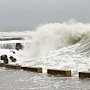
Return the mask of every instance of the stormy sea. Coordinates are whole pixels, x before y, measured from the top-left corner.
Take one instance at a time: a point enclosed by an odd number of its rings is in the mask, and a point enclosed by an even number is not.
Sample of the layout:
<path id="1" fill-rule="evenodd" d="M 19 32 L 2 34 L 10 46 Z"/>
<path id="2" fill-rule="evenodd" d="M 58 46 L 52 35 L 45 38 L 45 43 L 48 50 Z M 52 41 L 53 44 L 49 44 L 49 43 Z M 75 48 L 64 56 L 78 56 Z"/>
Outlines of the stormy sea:
<path id="1" fill-rule="evenodd" d="M 42 67 L 43 68 L 43 72 L 42 74 L 38 74 L 36 73 L 23 71 L 7 70 L 0 68 L 0 86 L 0 90 L 89 90 L 90 88 L 90 80 L 88 79 L 80 80 L 78 77 L 78 72 L 90 72 L 90 24 L 86 24 L 78 22 L 66 22 L 62 23 L 50 23 L 38 26 L 36 29 L 37 30 L 28 31 L 16 32 L 18 31 L 8 32 L 0 32 L 0 56 L 6 55 L 8 60 L 8 63 L 11 64 L 18 64 L 24 66 L 38 67 Z M 72 76 L 71 78 L 65 77 L 53 77 L 55 76 L 49 77 L 47 75 L 47 69 L 54 69 L 67 70 L 71 70 L 72 72 Z M 3 60 L 0 60 L 0 62 L 3 62 Z"/>

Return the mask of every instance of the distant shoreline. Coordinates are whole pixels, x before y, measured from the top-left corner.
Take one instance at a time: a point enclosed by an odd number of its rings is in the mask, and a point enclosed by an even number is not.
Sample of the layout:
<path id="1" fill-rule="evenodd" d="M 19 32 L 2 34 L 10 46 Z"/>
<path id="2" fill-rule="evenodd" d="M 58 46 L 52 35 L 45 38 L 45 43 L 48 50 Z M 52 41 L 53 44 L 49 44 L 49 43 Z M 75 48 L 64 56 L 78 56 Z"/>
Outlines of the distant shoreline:
<path id="1" fill-rule="evenodd" d="M 4 41 L 11 40 L 23 40 L 23 38 L 1 38 L 0 41 Z"/>

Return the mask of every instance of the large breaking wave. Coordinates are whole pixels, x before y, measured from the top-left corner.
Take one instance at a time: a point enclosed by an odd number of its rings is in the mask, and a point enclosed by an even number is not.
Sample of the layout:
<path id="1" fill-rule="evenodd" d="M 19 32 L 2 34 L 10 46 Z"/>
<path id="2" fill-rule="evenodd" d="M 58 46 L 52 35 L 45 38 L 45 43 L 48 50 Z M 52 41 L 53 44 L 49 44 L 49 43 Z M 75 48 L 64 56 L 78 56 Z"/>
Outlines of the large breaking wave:
<path id="1" fill-rule="evenodd" d="M 11 55 L 15 57 L 17 60 L 15 63 L 16 63 L 27 66 L 39 66 L 45 68 L 46 71 L 46 68 L 63 69 L 67 69 L 72 70 L 73 74 L 75 74 L 79 71 L 86 71 L 90 70 L 90 24 L 86 24 L 75 22 L 70 23 L 66 22 L 67 23 L 52 23 L 39 26 L 33 33 L 34 34 L 27 35 L 23 35 L 26 32 L 22 32 L 22 38 L 23 36 L 27 41 L 25 42 L 24 40 L 23 43 L 24 49 L 23 50 L 17 51 L 14 50 L 15 53 L 13 54 L 11 49 L 9 54 L 9 50 L 0 51 L 1 52 L 5 54 L 5 53 L 9 56 Z M 0 46 L 1 48 L 2 46 L 2 45 Z M 10 63 L 12 63 L 11 61 Z M 6 46 L 7 48 L 7 45 Z"/>
<path id="2" fill-rule="evenodd" d="M 90 37 L 90 24 L 76 23 L 61 23 L 63 24 L 59 23 L 49 23 L 51 24 L 46 24 L 38 27 L 36 30 L 34 35 L 33 36 L 33 42 L 31 43 L 30 52 L 31 50 L 30 54 L 31 56 L 35 56 L 43 54 L 47 52 L 48 51 L 57 50 L 62 48 L 63 47 L 64 47 L 77 44 L 77 43 L 81 43 L 80 44 L 81 47 L 82 45 L 87 43 L 88 41 L 89 43 Z"/>

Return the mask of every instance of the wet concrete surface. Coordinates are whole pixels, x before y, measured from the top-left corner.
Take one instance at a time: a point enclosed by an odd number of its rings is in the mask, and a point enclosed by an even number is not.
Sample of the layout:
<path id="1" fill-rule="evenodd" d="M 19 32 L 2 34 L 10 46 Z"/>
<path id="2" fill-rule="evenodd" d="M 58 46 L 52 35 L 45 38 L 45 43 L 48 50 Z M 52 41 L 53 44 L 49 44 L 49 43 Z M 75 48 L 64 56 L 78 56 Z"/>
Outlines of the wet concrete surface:
<path id="1" fill-rule="evenodd" d="M 70 78 L 66 77 L 53 77 L 53 76 L 51 77 L 44 73 L 40 74 L 39 72 L 39 74 L 37 73 L 29 72 L 21 70 L 13 70 L 2 68 L 0 68 L 0 90 L 90 90 L 90 80 L 89 78 L 85 79 L 80 79 L 77 77 L 71 77 L 73 78 L 69 77 Z"/>

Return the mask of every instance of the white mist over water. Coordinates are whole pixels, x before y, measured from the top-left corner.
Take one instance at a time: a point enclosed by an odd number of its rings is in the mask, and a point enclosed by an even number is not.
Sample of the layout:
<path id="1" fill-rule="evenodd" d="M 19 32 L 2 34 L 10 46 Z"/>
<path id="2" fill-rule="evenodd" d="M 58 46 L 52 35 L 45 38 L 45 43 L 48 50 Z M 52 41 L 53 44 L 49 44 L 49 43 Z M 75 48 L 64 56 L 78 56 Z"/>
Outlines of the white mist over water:
<path id="1" fill-rule="evenodd" d="M 66 22 L 68 23 L 52 23 L 43 25 L 38 27 L 35 32 L 33 32 L 32 36 L 31 34 L 32 38 L 31 37 L 29 41 L 29 37 L 27 35 L 23 38 L 26 38 L 27 42 L 23 42 L 24 48 L 23 50 L 18 51 L 17 50 L 15 54 L 12 54 L 16 59 L 17 57 L 17 63 L 27 66 L 39 66 L 46 70 L 48 68 L 61 69 L 72 70 L 74 76 L 79 71 L 88 71 L 90 64 L 90 24 L 86 24 L 74 22 L 75 23 Z M 11 53 L 11 51 L 9 52 Z"/>
<path id="2" fill-rule="evenodd" d="M 75 23 L 68 23 L 70 24 L 66 23 L 61 24 L 59 23 L 53 23 L 55 24 L 51 23 L 53 24 L 46 24 L 42 26 L 38 27 L 34 35 L 33 36 L 33 43 L 32 41 L 30 50 L 33 57 L 34 56 L 40 55 L 48 51 L 51 51 L 61 49 L 63 47 L 73 45 L 79 43 L 83 38 L 88 36 L 89 38 L 89 35 L 88 35 L 90 31 L 90 26 L 89 24 Z"/>

